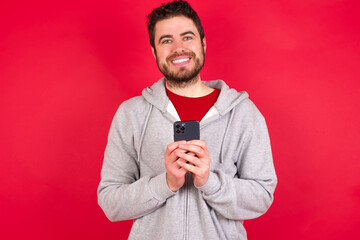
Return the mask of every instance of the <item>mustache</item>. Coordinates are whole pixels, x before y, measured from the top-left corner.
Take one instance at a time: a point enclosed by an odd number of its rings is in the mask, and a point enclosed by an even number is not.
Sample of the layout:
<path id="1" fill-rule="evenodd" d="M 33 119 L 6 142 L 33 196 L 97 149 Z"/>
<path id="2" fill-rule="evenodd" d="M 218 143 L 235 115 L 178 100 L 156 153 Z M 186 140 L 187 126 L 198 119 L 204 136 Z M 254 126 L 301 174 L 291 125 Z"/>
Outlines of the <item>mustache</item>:
<path id="1" fill-rule="evenodd" d="M 188 51 L 190 52 L 175 53 L 171 55 L 170 55 L 166 58 L 166 62 L 167 60 L 168 62 L 172 60 L 174 58 L 181 56 L 190 56 L 191 58 L 195 58 L 196 54 L 194 52 Z"/>

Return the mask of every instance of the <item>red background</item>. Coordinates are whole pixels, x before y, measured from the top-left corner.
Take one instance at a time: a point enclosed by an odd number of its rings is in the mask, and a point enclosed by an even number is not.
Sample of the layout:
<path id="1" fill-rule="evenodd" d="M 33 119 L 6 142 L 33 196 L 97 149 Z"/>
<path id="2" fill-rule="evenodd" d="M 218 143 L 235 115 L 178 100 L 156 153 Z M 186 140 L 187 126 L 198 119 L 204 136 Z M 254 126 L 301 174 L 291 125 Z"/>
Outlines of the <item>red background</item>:
<path id="1" fill-rule="evenodd" d="M 97 204 L 96 190 L 100 177 L 103 154 L 112 117 L 121 102 L 140 93 L 142 89 L 161 77 L 148 44 L 145 16 L 162 1 L 105 0 L 101 1 L 57 1 L 2 1 L 0 9 L 0 104 L 1 108 L 0 129 L 0 177 L 1 183 L 0 198 L 0 239 L 126 239 L 131 227 L 131 221 L 112 223 L 108 221 Z M 223 79 L 235 89 L 248 91 L 251 98 L 266 117 L 272 142 L 274 160 L 279 180 L 274 203 L 266 215 L 245 223 L 250 239 L 360 239 L 360 152 L 359 147 L 360 41 L 359 0 L 282 0 L 236 1 L 194 0 L 190 2 L 202 19 L 207 39 L 206 63 L 202 73 L 202 79 Z"/>

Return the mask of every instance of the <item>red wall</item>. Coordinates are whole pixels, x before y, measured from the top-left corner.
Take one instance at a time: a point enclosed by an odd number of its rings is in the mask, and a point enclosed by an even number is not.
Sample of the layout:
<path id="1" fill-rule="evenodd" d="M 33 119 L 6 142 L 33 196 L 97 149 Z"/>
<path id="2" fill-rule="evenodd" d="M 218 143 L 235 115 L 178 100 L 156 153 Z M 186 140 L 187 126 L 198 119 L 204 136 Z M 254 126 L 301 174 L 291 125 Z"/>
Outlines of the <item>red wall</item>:
<path id="1" fill-rule="evenodd" d="M 146 16 L 160 1 L 107 0 L 103 1 L 33 1 L 2 1 L 0 9 L 0 134 L 0 183 L 0 239 L 126 239 L 132 222 L 110 223 L 97 205 L 96 193 L 109 126 L 116 109 L 121 102 L 140 93 L 142 89 L 161 77 L 151 53 L 146 30 Z M 234 88 L 248 91 L 251 98 L 266 117 L 272 142 L 274 160 L 279 180 L 274 203 L 266 215 L 246 223 L 249 239 L 360 239 L 360 152 L 359 148 L 360 128 L 359 102 L 360 98 L 360 25 L 359 17 L 360 2 L 356 0 L 318 0 L 288 1 L 281 0 L 237 1 L 194 0 L 190 2 L 202 19 L 207 39 L 207 53 L 202 79 L 223 79 Z"/>

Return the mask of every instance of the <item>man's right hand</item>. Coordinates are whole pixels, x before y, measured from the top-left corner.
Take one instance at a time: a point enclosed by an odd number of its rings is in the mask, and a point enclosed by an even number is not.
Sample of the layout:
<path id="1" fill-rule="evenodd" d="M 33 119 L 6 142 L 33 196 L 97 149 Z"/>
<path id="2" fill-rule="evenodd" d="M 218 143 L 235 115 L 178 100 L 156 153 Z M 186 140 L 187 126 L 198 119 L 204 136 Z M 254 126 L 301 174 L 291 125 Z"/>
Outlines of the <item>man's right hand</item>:
<path id="1" fill-rule="evenodd" d="M 167 183 L 171 191 L 175 192 L 183 186 L 185 182 L 185 176 L 187 172 L 187 170 L 183 168 L 178 164 L 177 159 L 178 161 L 178 157 L 176 154 L 177 151 L 184 152 L 186 151 L 179 149 L 179 145 L 184 143 L 185 145 L 186 141 L 178 141 L 172 143 L 168 145 L 165 154 L 165 167 L 167 172 L 166 175 Z"/>

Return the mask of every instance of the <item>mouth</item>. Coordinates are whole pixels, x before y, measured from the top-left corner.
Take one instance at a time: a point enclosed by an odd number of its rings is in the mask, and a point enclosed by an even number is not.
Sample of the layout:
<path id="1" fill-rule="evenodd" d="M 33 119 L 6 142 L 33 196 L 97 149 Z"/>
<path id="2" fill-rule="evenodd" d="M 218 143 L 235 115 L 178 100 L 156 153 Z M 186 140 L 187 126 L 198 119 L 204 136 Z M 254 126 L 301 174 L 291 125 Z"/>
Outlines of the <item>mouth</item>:
<path id="1" fill-rule="evenodd" d="M 171 62 L 173 66 L 178 67 L 183 67 L 189 64 L 192 58 L 191 56 L 178 56 L 173 58 L 169 61 Z"/>
<path id="2" fill-rule="evenodd" d="M 186 62 L 190 60 L 192 58 L 188 57 L 184 57 L 186 58 L 175 59 L 171 61 L 172 63 L 176 64 Z"/>
<path id="3" fill-rule="evenodd" d="M 192 59 L 195 59 L 196 56 L 194 52 L 190 51 L 186 52 L 180 53 L 175 53 L 171 55 L 168 56 L 166 60 L 169 63 L 173 66 L 176 67 L 184 67 L 190 64 Z"/>

